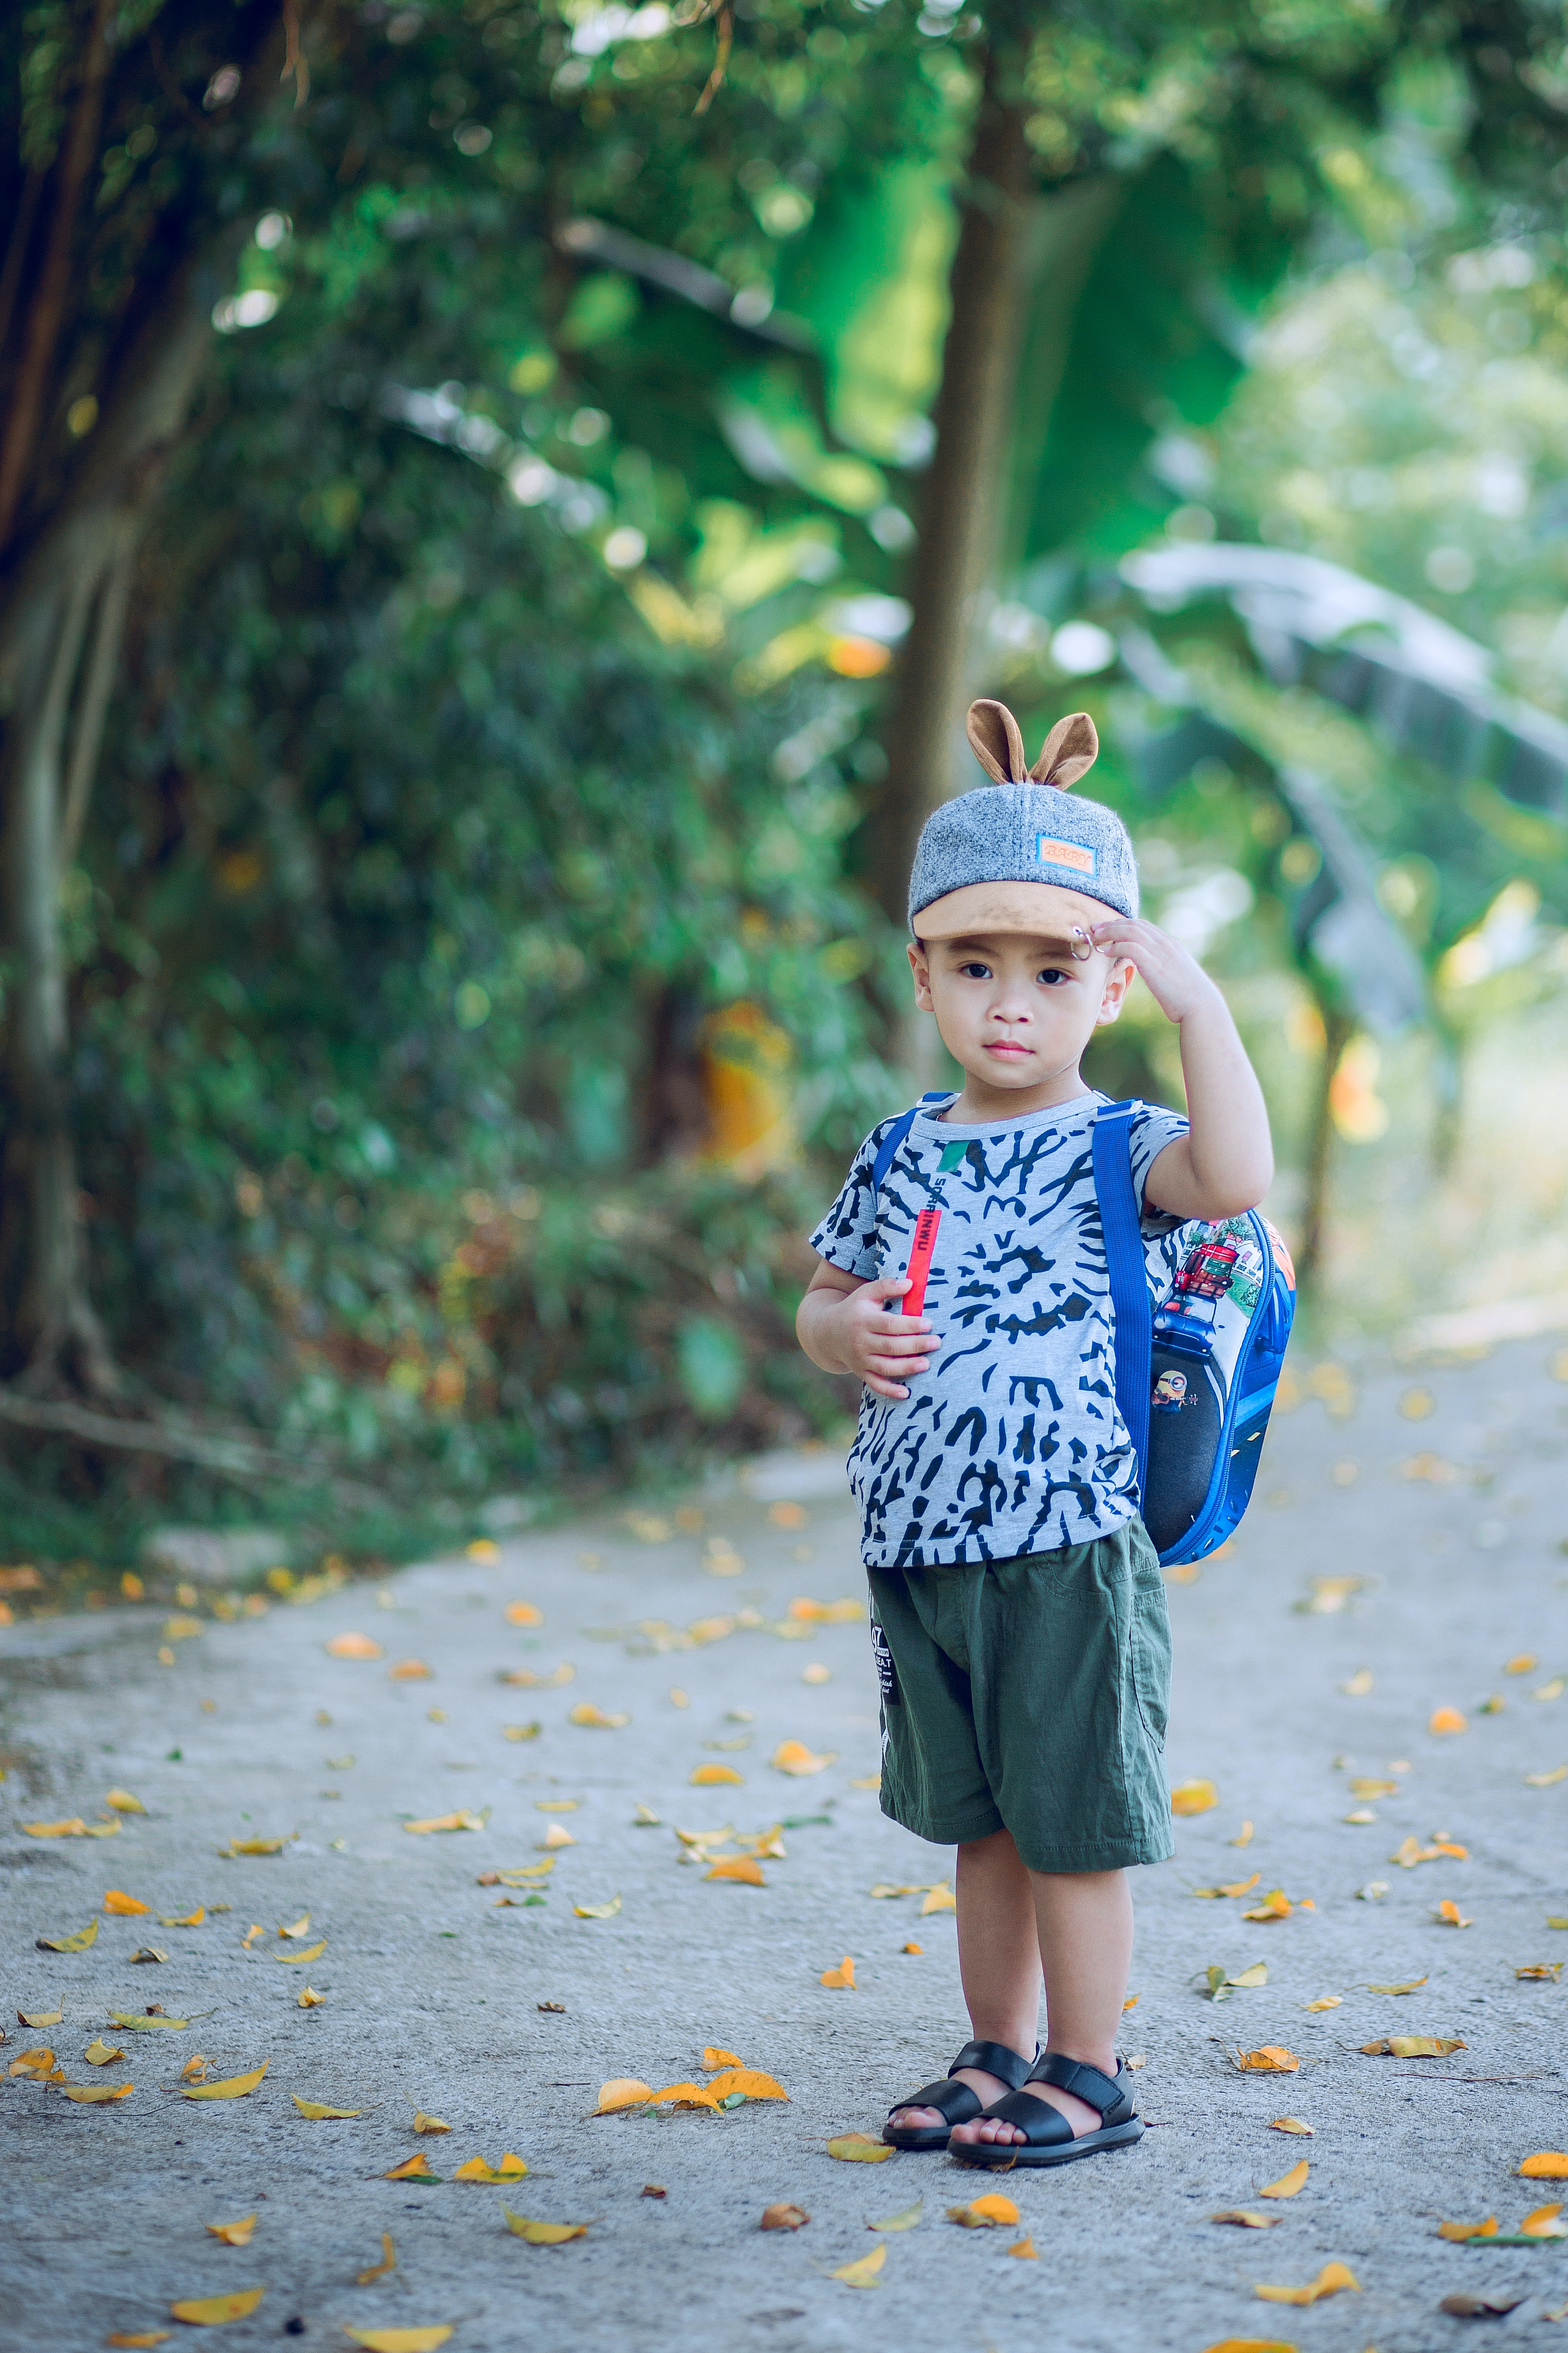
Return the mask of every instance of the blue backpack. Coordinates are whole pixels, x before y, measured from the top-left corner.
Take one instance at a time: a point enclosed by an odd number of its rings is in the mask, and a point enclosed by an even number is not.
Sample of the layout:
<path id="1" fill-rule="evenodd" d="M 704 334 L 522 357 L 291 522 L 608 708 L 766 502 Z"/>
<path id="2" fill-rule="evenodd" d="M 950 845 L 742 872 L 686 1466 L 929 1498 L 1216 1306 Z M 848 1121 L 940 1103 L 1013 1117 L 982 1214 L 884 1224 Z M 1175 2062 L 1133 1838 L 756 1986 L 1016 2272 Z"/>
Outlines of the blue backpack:
<path id="1" fill-rule="evenodd" d="M 1127 1101 L 1105 1106 L 1094 1121 L 1092 1158 L 1115 1321 L 1117 1402 L 1136 1450 L 1141 1514 L 1164 1567 L 1201 1560 L 1219 1547 L 1238 1525 L 1250 1499 L 1293 1318 L 1296 1278 L 1288 1249 L 1274 1227 L 1254 1210 L 1218 1222 L 1189 1221 L 1180 1229 L 1181 1254 L 1172 1285 L 1157 1303 L 1152 1297 L 1131 1165 L 1131 1122 L 1140 1104 Z M 951 1092 L 932 1093 L 893 1124 L 879 1147 L 871 1171 L 876 1193 L 924 1104 L 952 1101 Z"/>

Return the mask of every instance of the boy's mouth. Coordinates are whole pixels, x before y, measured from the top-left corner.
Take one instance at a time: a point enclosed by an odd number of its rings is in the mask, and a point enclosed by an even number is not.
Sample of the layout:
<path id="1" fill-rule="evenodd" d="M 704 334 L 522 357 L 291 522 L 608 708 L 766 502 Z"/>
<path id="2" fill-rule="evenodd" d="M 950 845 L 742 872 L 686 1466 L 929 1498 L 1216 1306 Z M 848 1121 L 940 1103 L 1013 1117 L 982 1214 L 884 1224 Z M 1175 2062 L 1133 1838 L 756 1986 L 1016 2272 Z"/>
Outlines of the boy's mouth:
<path id="1" fill-rule="evenodd" d="M 1005 1039 L 986 1042 L 984 1050 L 993 1054 L 1013 1058 L 1026 1059 L 1032 1055 L 1033 1049 L 1020 1041 Z"/>

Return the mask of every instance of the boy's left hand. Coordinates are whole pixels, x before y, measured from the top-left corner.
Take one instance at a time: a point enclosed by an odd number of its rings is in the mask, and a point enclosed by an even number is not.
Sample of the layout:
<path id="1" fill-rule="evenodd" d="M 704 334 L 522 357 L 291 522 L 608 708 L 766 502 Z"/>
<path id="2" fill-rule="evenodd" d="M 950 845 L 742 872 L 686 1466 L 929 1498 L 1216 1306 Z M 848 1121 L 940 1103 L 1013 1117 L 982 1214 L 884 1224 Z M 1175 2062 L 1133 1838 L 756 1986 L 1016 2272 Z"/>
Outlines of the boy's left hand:
<path id="1" fill-rule="evenodd" d="M 1096 948 L 1116 961 L 1131 961 L 1167 1018 L 1179 1024 L 1194 1011 L 1220 998 L 1220 992 L 1193 955 L 1173 937 L 1147 921 L 1114 916 L 1089 927 L 1089 935 Z"/>

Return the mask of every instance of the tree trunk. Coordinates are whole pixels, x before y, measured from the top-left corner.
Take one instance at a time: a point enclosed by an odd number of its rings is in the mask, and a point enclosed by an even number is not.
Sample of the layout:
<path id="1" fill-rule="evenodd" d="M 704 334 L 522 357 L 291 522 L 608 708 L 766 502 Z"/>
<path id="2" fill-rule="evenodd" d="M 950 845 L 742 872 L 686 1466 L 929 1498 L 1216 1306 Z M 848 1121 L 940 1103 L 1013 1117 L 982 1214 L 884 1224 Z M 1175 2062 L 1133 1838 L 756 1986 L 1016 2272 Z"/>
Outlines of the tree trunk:
<path id="1" fill-rule="evenodd" d="M 1319 1087 L 1309 1143 L 1301 1247 L 1297 1271 L 1302 1291 L 1315 1289 L 1321 1277 L 1328 1227 L 1331 1158 L 1333 1127 L 1331 1091 L 1339 1062 L 1354 1031 L 1354 1023 L 1342 1010 L 1321 1004 L 1325 1033 Z"/>
<path id="2" fill-rule="evenodd" d="M 1003 89 L 1007 69 L 994 47 L 987 54 L 950 281 L 951 312 L 935 417 L 937 438 L 921 502 L 921 535 L 910 575 L 911 624 L 901 654 L 888 743 L 890 767 L 873 822 L 873 886 L 894 923 L 904 923 L 908 879 L 916 839 L 928 814 L 950 796 L 964 772 L 963 713 L 972 670 L 971 646 L 981 593 L 988 583 L 997 524 L 996 509 L 1019 344 L 1032 175 L 1022 99 Z"/>
<path id="3" fill-rule="evenodd" d="M 89 1300 L 81 1242 L 68 1067 L 67 977 L 59 915 L 64 865 L 80 835 L 116 664 L 135 542 L 187 411 L 211 337 L 210 311 L 222 265 L 184 270 L 135 339 L 73 493 L 31 551 L 0 609 L 0 708 L 5 709 L 0 885 L 8 965 L 6 1060 L 12 1120 L 5 1150 L 0 1261 L 10 1322 L 3 1354 L 28 1390 L 48 1389 L 68 1377 L 91 1392 L 109 1393 L 118 1385 L 106 1341 Z M 83 651 L 96 608 L 95 639 L 83 673 Z"/>

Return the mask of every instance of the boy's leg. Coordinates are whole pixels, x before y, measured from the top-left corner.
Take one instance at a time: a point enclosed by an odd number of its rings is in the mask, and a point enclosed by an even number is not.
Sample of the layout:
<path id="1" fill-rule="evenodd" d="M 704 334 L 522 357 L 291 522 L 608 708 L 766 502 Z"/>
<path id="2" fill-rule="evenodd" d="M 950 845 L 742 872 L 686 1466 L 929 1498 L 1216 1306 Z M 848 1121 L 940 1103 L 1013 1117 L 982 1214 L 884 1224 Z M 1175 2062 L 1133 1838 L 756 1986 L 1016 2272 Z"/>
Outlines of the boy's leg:
<path id="1" fill-rule="evenodd" d="M 995 2042 L 1027 2056 L 1037 2048 L 1042 1941 L 1036 1893 L 1038 1878 L 1025 1869 L 1010 1832 L 1004 1830 L 958 1846 L 955 1885 L 961 1978 L 974 2040 Z M 956 2079 L 971 2087 L 986 2105 L 998 2099 L 1011 2087 L 984 2070 L 963 2069 Z M 939 2126 L 943 2121 L 935 2109 L 917 2106 L 897 2109 L 889 2121 L 897 2127 Z"/>
<path id="2" fill-rule="evenodd" d="M 1078 1874 L 1025 1873 L 1032 1894 L 1038 1954 L 1047 1993 L 1047 2050 L 1093 2066 L 1112 2078 L 1116 2073 L 1115 2043 L 1131 1957 L 1132 1907 L 1126 1873 L 1119 1871 Z M 1086 2103 L 1055 2086 L 1031 2082 L 1025 2090 L 1063 2112 L 1077 2136 L 1100 2127 L 1102 2117 Z M 1026 2137 L 1013 2123 L 978 2119 L 954 2128 L 952 2147 L 979 2142 L 1019 2143 Z M 964 1931 L 962 1877 L 959 1883 L 961 1953 Z M 963 1978 L 967 1996 L 971 1979 L 966 1961 Z"/>

